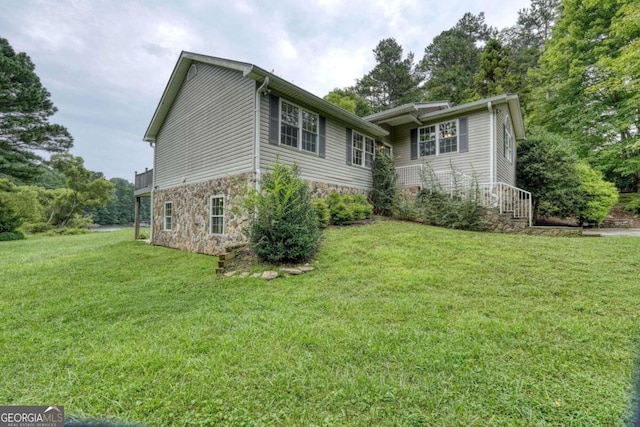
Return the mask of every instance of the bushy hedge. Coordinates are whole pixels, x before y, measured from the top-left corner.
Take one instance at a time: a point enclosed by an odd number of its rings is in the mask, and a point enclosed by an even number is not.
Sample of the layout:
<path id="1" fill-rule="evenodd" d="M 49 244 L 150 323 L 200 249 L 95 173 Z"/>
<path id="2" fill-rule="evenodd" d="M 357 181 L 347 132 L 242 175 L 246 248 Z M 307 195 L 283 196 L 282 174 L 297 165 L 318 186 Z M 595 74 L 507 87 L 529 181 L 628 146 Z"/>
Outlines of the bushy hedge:
<path id="1" fill-rule="evenodd" d="M 20 231 L 16 230 L 17 231 L 9 232 L 0 232 L 0 241 L 4 241 L 21 240 L 25 238 L 25 234 Z"/>
<path id="2" fill-rule="evenodd" d="M 419 192 L 416 198 L 416 215 L 422 221 L 428 224 L 456 229 L 471 230 L 481 230 L 484 226 L 484 222 L 477 201 L 473 198 L 457 197 L 453 197 L 441 191 L 431 190 L 426 189 Z"/>
<path id="3" fill-rule="evenodd" d="M 331 216 L 328 203 L 323 199 L 317 198 L 313 200 L 312 204 L 318 218 L 318 226 L 321 228 L 325 228 L 330 224 Z"/>
<path id="4" fill-rule="evenodd" d="M 290 167 L 281 163 L 276 163 L 272 172 L 264 175 L 261 180 L 261 193 L 255 194 L 251 203 L 254 214 L 250 227 L 250 244 L 260 259 L 270 262 L 297 262 L 310 258 L 316 249 L 320 236 L 320 230 L 318 226 L 318 218 L 311 202 L 308 184 L 300 178 L 297 165 Z"/>
<path id="5" fill-rule="evenodd" d="M 328 197 L 327 202 L 329 206 L 330 218 L 331 225 L 346 225 L 352 223 L 357 220 L 369 219 L 373 212 L 373 208 L 364 195 L 344 195 L 333 191 Z"/>

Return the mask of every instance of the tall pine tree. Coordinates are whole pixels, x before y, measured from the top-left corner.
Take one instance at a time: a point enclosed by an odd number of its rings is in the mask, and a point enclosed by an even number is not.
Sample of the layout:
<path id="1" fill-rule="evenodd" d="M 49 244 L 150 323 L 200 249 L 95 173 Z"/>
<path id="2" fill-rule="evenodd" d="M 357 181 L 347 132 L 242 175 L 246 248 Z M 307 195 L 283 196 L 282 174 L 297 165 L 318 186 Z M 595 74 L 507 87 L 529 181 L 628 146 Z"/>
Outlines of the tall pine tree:
<path id="1" fill-rule="evenodd" d="M 42 160 L 37 151 L 55 152 L 67 152 L 72 145 L 72 138 L 65 127 L 55 124 L 49 124 L 48 119 L 57 111 L 50 99 L 50 93 L 44 88 L 35 72 L 35 67 L 28 55 L 24 53 L 16 53 L 7 40 L 0 37 L 0 176 L 8 176 L 23 182 L 32 182 L 42 170 L 37 167 Z"/>

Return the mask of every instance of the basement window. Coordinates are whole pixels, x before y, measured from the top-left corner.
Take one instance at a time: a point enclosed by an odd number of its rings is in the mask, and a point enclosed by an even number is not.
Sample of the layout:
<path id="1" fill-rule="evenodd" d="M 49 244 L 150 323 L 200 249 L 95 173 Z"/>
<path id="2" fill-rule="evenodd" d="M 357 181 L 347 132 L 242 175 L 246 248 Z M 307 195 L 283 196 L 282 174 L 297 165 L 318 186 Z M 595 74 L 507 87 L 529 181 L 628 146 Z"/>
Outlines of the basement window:
<path id="1" fill-rule="evenodd" d="M 211 197 L 210 202 L 210 234 L 219 235 L 224 234 L 224 196 L 218 195 Z"/>

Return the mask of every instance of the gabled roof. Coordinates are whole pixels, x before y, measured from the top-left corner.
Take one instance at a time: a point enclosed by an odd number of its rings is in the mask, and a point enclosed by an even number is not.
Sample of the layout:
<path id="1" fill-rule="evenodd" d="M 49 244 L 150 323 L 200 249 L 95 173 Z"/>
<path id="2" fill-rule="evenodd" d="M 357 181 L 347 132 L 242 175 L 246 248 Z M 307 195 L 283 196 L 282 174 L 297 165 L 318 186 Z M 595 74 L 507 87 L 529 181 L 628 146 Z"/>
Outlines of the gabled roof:
<path id="1" fill-rule="evenodd" d="M 175 99 L 192 63 L 197 62 L 213 65 L 242 72 L 244 76 L 255 80 L 260 83 L 264 82 L 267 77 L 269 79 L 268 88 L 272 89 L 291 99 L 305 104 L 321 113 L 339 120 L 358 129 L 377 137 L 387 136 L 389 132 L 382 128 L 324 100 L 297 86 L 253 64 L 188 52 L 183 51 L 178 59 L 171 76 L 144 136 L 144 140 L 150 142 L 154 141 Z"/>
<path id="2" fill-rule="evenodd" d="M 406 104 L 383 111 L 364 117 L 364 119 L 377 124 L 381 124 L 385 123 L 392 126 L 396 126 L 408 123 L 414 122 L 417 124 L 421 124 L 417 117 L 420 115 L 425 113 L 449 108 L 450 106 L 449 102 L 445 101 L 433 101 L 435 102 L 412 103 Z"/>
<path id="3" fill-rule="evenodd" d="M 433 112 L 425 113 L 419 116 L 418 119 L 423 122 L 433 119 L 447 118 L 485 109 L 487 109 L 490 102 L 492 106 L 506 104 L 509 109 L 509 113 L 514 129 L 516 139 L 520 140 L 525 138 L 525 132 L 518 94 L 504 94 L 460 105 L 443 110 Z"/>
<path id="4" fill-rule="evenodd" d="M 516 94 L 505 94 L 452 107 L 445 101 L 406 104 L 396 107 L 364 117 L 364 119 L 380 125 L 384 123 L 394 126 L 410 123 L 421 125 L 425 122 L 433 119 L 448 118 L 486 109 L 489 102 L 493 105 L 507 104 L 509 109 L 509 115 L 513 124 L 517 140 L 525 139 L 525 134 L 524 125 L 521 112 L 518 95 Z"/>

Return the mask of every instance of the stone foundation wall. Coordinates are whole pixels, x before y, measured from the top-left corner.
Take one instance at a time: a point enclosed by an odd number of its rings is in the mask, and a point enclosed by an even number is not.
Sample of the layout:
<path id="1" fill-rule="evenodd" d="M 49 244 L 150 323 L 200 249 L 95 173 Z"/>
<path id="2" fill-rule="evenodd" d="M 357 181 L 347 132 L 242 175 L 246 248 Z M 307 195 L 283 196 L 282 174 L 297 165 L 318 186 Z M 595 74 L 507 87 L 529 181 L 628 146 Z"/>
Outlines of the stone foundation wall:
<path id="1" fill-rule="evenodd" d="M 514 218 L 509 214 L 501 214 L 497 208 L 481 208 L 481 215 L 486 222 L 485 227 L 485 231 L 501 233 L 522 234 L 528 227 L 529 223 L 528 219 Z"/>
<path id="2" fill-rule="evenodd" d="M 247 186 L 253 187 L 255 182 L 253 173 L 245 173 L 197 183 L 184 185 L 163 190 L 156 190 L 153 194 L 153 233 L 152 244 L 180 249 L 192 252 L 216 255 L 223 253 L 227 246 L 243 243 L 247 241 L 244 231 L 248 225 L 247 217 L 238 211 Z M 210 198 L 217 195 L 224 195 L 224 235 L 210 235 Z M 173 202 L 172 225 L 172 230 L 164 231 L 164 204 L 169 201 Z"/>
<path id="3" fill-rule="evenodd" d="M 331 184 L 322 183 L 313 181 L 309 181 L 310 191 L 312 199 L 319 198 L 326 198 L 333 192 L 337 192 L 343 194 L 352 194 L 350 195 L 359 194 L 368 195 L 369 190 L 365 189 L 358 188 Z"/>
<path id="4" fill-rule="evenodd" d="M 153 231 L 152 244 L 212 255 L 220 255 L 229 247 L 249 242 L 245 233 L 249 224 L 248 217 L 239 211 L 247 186 L 254 189 L 255 181 L 253 172 L 240 175 L 233 175 L 214 180 L 184 185 L 163 190 L 156 190 L 153 194 Z M 222 194 L 225 198 L 224 219 L 224 235 L 210 235 L 210 197 Z M 368 194 L 366 189 L 315 182 L 309 182 L 312 198 L 325 198 L 334 191 L 344 194 Z M 172 230 L 164 231 L 164 204 L 169 201 L 173 202 Z"/>
<path id="5" fill-rule="evenodd" d="M 532 235 L 540 236 L 563 237 L 577 237 L 582 236 L 583 229 L 580 227 L 556 227 L 536 226 L 532 226 L 534 227 L 529 227 L 525 230 L 525 234 Z"/>

